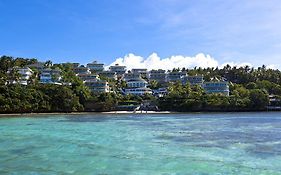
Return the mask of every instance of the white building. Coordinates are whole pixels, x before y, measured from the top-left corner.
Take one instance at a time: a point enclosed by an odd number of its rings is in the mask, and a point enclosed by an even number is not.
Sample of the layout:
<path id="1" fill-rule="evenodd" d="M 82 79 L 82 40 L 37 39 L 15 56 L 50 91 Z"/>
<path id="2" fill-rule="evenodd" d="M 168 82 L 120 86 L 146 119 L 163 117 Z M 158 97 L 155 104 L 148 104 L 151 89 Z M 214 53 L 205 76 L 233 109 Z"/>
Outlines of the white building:
<path id="1" fill-rule="evenodd" d="M 47 69 L 42 69 L 39 77 L 40 81 L 40 83 L 45 84 L 58 84 L 62 77 L 61 76 L 61 70 L 59 69 L 55 69 L 45 68 Z"/>
<path id="2" fill-rule="evenodd" d="M 18 83 L 23 85 L 27 85 L 28 84 L 28 80 L 29 80 L 33 73 L 33 71 L 29 68 L 27 67 L 23 68 L 16 67 L 12 68 L 8 70 L 8 74 L 12 73 L 12 71 L 14 71 L 18 73 L 20 75 L 19 80 L 15 81 L 17 80 L 9 80 L 10 83 L 14 84 Z"/>
<path id="3" fill-rule="evenodd" d="M 76 74 L 91 74 L 90 69 L 88 67 L 80 66 L 78 67 L 74 67 L 73 70 L 75 73 Z"/>
<path id="4" fill-rule="evenodd" d="M 212 80 L 208 82 L 204 82 L 202 87 L 203 87 L 206 93 L 210 94 L 214 93 L 212 94 L 222 94 L 228 96 L 229 96 L 229 85 L 227 81 L 221 81 L 216 78 L 212 79 Z"/>
<path id="5" fill-rule="evenodd" d="M 139 78 L 135 78 L 137 79 L 131 79 L 126 81 L 128 89 L 129 88 L 146 88 L 148 86 L 148 82 L 143 79 Z"/>
<path id="6" fill-rule="evenodd" d="M 125 89 L 125 94 L 140 95 L 148 94 L 152 94 L 152 90 L 149 88 L 141 87 L 143 88 L 131 88 Z"/>
<path id="7" fill-rule="evenodd" d="M 151 70 L 149 73 L 149 80 L 154 80 L 160 82 L 166 82 L 166 71 L 161 69 L 157 70 Z"/>
<path id="8" fill-rule="evenodd" d="M 102 71 L 104 72 L 100 72 L 99 74 L 102 78 L 103 77 L 111 79 L 117 80 L 117 76 L 116 72 L 108 71 Z"/>
<path id="9" fill-rule="evenodd" d="M 204 80 L 204 79 L 203 75 L 199 75 L 191 76 L 187 75 L 189 76 L 184 76 L 182 82 L 183 84 L 190 83 L 192 85 L 202 85 Z"/>
<path id="10" fill-rule="evenodd" d="M 79 74 L 77 75 L 82 81 L 95 80 L 100 80 L 99 75 L 95 74 Z"/>
<path id="11" fill-rule="evenodd" d="M 106 92 L 110 92 L 110 90 L 109 83 L 107 81 L 101 80 L 87 80 L 85 82 L 84 80 L 84 84 L 93 92 L 96 93 Z"/>
<path id="12" fill-rule="evenodd" d="M 96 62 L 98 61 L 93 61 L 92 63 L 88 63 L 87 66 L 90 70 L 92 73 L 102 72 L 104 69 L 104 64 L 100 63 Z"/>
<path id="13" fill-rule="evenodd" d="M 116 72 L 116 73 L 118 76 L 123 75 L 126 71 L 126 66 L 121 66 L 118 64 L 113 65 L 115 66 L 110 66 L 109 69 L 111 72 Z"/>
<path id="14" fill-rule="evenodd" d="M 185 75 L 186 77 L 186 73 L 185 72 L 175 71 L 171 71 L 173 72 L 169 72 L 167 75 L 167 82 L 175 82 L 180 81 L 180 83 Z"/>

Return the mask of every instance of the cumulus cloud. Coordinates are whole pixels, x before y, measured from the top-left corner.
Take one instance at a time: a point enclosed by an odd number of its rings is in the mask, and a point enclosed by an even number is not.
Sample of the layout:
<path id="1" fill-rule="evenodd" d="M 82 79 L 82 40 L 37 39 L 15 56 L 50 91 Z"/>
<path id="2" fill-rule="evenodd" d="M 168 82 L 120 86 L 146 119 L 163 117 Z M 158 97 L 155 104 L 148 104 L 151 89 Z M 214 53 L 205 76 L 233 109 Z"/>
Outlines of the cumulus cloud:
<path id="1" fill-rule="evenodd" d="M 149 56 L 146 58 L 130 53 L 131 54 L 126 55 L 122 58 L 118 58 L 109 66 L 117 64 L 121 65 L 126 66 L 129 70 L 133 68 L 147 68 L 148 70 L 155 69 L 162 69 L 169 70 L 175 68 L 191 68 L 195 67 L 195 66 L 204 68 L 209 67 L 217 67 L 219 66 L 218 61 L 217 61 L 209 55 L 206 55 L 202 53 L 200 53 L 193 57 L 184 56 L 180 55 L 177 55 L 166 58 L 161 59 L 157 54 L 158 53 L 153 53 Z"/>
<path id="2" fill-rule="evenodd" d="M 174 68 L 189 68 L 200 67 L 204 68 L 211 67 L 217 68 L 216 67 L 222 68 L 228 64 L 232 67 L 234 66 L 241 67 L 247 66 L 252 67 L 254 67 L 254 65 L 248 62 L 229 62 L 221 63 L 221 64 L 214 58 L 209 55 L 204 54 L 200 53 L 194 56 L 189 56 L 177 55 L 166 58 L 161 58 L 156 54 L 158 53 L 153 53 L 146 58 L 131 53 L 124 56 L 125 57 L 118 58 L 112 63 L 108 66 L 105 68 L 108 69 L 110 65 L 111 66 L 117 64 L 128 67 L 127 68 L 127 70 L 130 70 L 134 68 L 147 68 L 148 70 L 157 69 L 171 70 Z M 267 66 L 267 68 L 275 69 L 279 66 L 272 64 Z"/>

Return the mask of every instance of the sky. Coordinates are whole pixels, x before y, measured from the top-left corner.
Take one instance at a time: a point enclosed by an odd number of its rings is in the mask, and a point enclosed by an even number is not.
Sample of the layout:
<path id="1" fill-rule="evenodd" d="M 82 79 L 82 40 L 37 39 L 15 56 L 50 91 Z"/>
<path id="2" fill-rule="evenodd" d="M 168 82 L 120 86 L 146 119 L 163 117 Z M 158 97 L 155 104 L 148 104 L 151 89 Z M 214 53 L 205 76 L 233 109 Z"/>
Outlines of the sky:
<path id="1" fill-rule="evenodd" d="M 0 55 L 6 55 L 18 57 L 37 58 L 41 61 L 51 60 L 56 63 L 65 62 L 79 62 L 83 64 L 97 60 L 108 65 L 118 63 L 133 68 L 162 68 L 169 69 L 173 67 L 192 67 L 196 66 L 207 67 L 218 67 L 228 64 L 237 66 L 248 64 L 256 67 L 264 64 L 272 68 L 281 68 L 281 0 L 170 0 L 88 0 L 0 0 Z"/>

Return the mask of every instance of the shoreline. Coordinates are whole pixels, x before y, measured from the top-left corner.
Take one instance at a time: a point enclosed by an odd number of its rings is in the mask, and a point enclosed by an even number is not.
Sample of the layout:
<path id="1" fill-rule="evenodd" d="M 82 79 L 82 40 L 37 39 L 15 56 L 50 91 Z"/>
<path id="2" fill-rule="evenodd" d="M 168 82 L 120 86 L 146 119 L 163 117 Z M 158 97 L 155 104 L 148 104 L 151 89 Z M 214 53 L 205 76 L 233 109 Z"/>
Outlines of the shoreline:
<path id="1" fill-rule="evenodd" d="M 135 111 L 137 112 L 131 111 L 107 111 L 105 112 L 63 112 L 59 112 L 41 113 L 0 113 L 0 118 L 3 117 L 10 117 L 29 116 L 34 116 L 55 115 L 89 115 L 108 114 L 137 114 L 135 115 L 142 114 L 187 114 L 206 113 L 243 113 L 262 112 L 281 112 L 281 111 L 226 111 L 203 111 L 185 112 L 167 111 Z"/>

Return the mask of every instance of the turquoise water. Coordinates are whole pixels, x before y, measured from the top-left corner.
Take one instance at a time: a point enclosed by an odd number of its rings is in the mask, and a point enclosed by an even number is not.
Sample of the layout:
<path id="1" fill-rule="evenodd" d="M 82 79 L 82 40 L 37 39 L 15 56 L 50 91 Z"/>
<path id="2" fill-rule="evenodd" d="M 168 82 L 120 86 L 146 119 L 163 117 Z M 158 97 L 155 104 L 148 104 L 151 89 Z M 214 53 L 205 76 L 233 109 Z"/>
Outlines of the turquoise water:
<path id="1" fill-rule="evenodd" d="M 124 175 L 129 174 L 144 175 L 171 174 L 175 175 L 194 174 L 202 175 L 213 174 L 251 174 L 255 175 L 266 174 L 281 174 L 281 113 L 214 113 L 210 114 L 158 114 L 136 115 L 107 115 L 103 114 L 83 115 L 67 115 L 0 118 L 0 174 L 17 174 L 21 175 L 30 174 L 97 174 L 104 175 L 117 174 Z"/>

